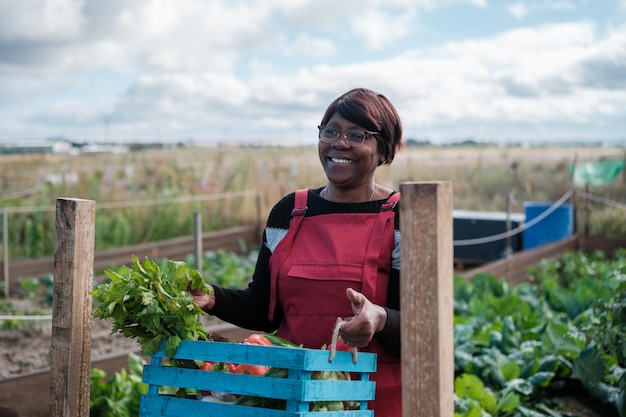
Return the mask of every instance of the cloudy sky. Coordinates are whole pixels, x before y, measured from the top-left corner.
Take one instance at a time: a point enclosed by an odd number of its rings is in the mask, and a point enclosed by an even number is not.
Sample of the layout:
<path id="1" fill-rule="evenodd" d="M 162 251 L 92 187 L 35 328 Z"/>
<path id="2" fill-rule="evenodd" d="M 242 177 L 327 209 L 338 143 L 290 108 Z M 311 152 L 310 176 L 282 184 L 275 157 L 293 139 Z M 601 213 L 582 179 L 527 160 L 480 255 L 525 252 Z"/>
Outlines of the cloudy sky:
<path id="1" fill-rule="evenodd" d="M 388 96 L 398 109 L 405 126 L 405 137 L 440 143 L 469 139 L 505 142 L 586 141 L 611 141 L 626 145 L 626 0 L 122 0 L 0 0 L 0 142 L 63 137 L 80 141 L 159 141 L 316 143 L 318 123 L 328 103 L 345 90 L 359 86 L 372 88 Z"/>

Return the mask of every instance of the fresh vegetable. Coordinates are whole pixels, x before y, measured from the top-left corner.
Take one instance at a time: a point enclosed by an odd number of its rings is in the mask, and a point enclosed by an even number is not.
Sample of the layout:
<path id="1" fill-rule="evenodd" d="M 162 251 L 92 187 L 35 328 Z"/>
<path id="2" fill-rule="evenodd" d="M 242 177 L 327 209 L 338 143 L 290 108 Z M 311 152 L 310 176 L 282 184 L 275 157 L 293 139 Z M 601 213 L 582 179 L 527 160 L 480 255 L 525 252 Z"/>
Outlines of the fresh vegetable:
<path id="1" fill-rule="evenodd" d="M 206 361 L 201 365 L 200 369 L 206 371 L 213 371 L 213 368 L 215 364 L 214 362 Z"/>
<path id="2" fill-rule="evenodd" d="M 109 377 L 105 371 L 94 367 L 91 371 L 90 386 L 90 417 L 130 417 L 139 415 L 140 395 L 148 392 L 148 385 L 142 382 L 143 367 L 145 362 L 140 356 L 130 353 L 128 357 L 128 371 L 122 369 Z"/>
<path id="3" fill-rule="evenodd" d="M 276 335 L 276 331 L 272 333 L 265 333 L 264 336 L 271 342 L 273 346 L 282 347 L 302 347 L 302 345 L 297 345 L 294 343 L 290 341 Z"/>
<path id="4" fill-rule="evenodd" d="M 100 285 L 92 292 L 95 306 L 94 317 L 112 321 L 114 325 L 111 333 L 119 332 L 127 337 L 138 339 L 143 355 L 152 355 L 159 349 L 161 342 L 165 339 L 165 351 L 168 356 L 173 356 L 181 340 L 207 340 L 207 332 L 197 318 L 199 314 L 205 314 L 194 302 L 187 290 L 188 286 L 204 288 L 207 293 L 211 290 L 211 286 L 206 286 L 200 273 L 183 262 L 167 261 L 163 267 L 147 258 L 141 263 L 137 257 L 133 255 L 130 267 L 123 266 L 117 272 L 109 269 L 104 272 L 111 281 Z"/>
<path id="5" fill-rule="evenodd" d="M 239 374 L 247 374 L 257 376 L 264 376 L 267 371 L 268 371 L 269 367 L 260 365 L 240 364 L 233 369 L 232 373 Z"/>
<path id="6" fill-rule="evenodd" d="M 284 410 L 286 409 L 286 401 L 273 398 L 267 398 L 245 395 L 241 395 L 235 402 L 236 405 L 243 405 L 253 407 L 266 408 Z M 355 401 L 312 401 L 309 406 L 309 411 L 338 411 L 358 409 L 360 404 Z M 335 380 L 349 380 L 350 376 L 348 372 L 330 371 L 316 371 L 311 373 L 311 380 L 324 380 L 328 381 Z M 287 378 L 288 374 L 288 370 L 281 368 L 270 368 L 264 377 L 277 378 Z"/>
<path id="7" fill-rule="evenodd" d="M 250 335 L 244 339 L 244 343 L 266 346 L 273 346 L 273 344 L 265 335 L 257 334 L 252 334 Z"/>
<path id="8" fill-rule="evenodd" d="M 456 276 L 454 285 L 455 393 L 455 417 L 491 416 L 506 416 L 559 417 L 569 415 L 559 413 L 555 397 L 567 392 L 568 387 L 584 386 L 588 394 L 607 406 L 613 407 L 620 417 L 626 417 L 626 353 L 623 347 L 626 325 L 626 250 L 616 250 L 613 259 L 608 259 L 600 252 L 591 254 L 568 252 L 559 260 L 544 260 L 529 270 L 532 282 L 512 287 L 505 281 L 491 275 L 477 274 L 468 281 Z"/>
<path id="9" fill-rule="evenodd" d="M 206 371 L 213 371 L 213 368 L 215 364 L 216 363 L 207 361 L 201 365 L 200 369 Z M 206 396 L 211 395 L 211 393 L 210 391 L 202 390 L 200 391 L 201 395 Z"/>

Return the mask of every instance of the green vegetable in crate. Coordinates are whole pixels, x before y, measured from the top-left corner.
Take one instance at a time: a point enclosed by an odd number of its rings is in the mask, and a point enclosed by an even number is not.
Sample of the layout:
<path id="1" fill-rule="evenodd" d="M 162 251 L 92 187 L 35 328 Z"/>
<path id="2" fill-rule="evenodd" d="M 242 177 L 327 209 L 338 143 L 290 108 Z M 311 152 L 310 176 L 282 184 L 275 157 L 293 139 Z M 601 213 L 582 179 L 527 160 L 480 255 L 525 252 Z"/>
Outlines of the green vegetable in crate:
<path id="1" fill-rule="evenodd" d="M 165 349 L 167 355 L 172 356 L 182 340 L 208 340 L 207 332 L 197 318 L 198 314 L 206 314 L 196 306 L 187 290 L 189 283 L 195 287 L 201 287 L 208 291 L 212 290 L 211 286 L 206 286 L 200 273 L 183 262 L 167 261 L 163 267 L 146 257 L 142 264 L 137 257 L 133 255 L 131 267 L 123 266 L 117 272 L 109 269 L 104 272 L 112 281 L 100 285 L 92 292 L 95 306 L 94 317 L 112 321 L 114 325 L 112 333 L 118 332 L 127 337 L 137 339 L 143 355 L 151 355 L 157 352 L 162 340 L 166 340 Z"/>
<path id="2" fill-rule="evenodd" d="M 241 395 L 235 402 L 236 405 L 240 405 L 263 408 L 285 410 L 286 406 L 286 401 L 272 398 L 265 398 L 247 395 Z M 309 411 L 337 411 L 359 409 L 359 403 L 352 401 L 315 401 L 310 403 Z M 311 373 L 311 380 L 350 380 L 350 374 L 337 371 L 316 371 Z M 280 378 L 287 378 L 289 372 L 285 369 L 279 368 L 271 368 L 263 377 Z"/>
<path id="3" fill-rule="evenodd" d="M 282 400 L 270 398 L 265 398 L 247 395 L 241 395 L 235 402 L 236 405 L 283 410 L 286 408 L 286 402 Z M 360 403 L 352 401 L 318 401 L 310 403 L 310 411 L 338 411 L 358 409 Z M 265 345 L 269 342 L 272 346 L 290 347 L 297 348 L 302 346 L 297 345 L 274 334 L 252 334 L 243 342 Z M 332 371 L 315 371 L 311 373 L 311 380 L 350 380 L 350 374 L 346 372 Z M 289 372 L 285 369 L 279 368 L 270 368 L 264 373 L 263 377 L 282 378 L 287 378 Z M 334 356 L 334 352 L 336 341 L 338 337 L 334 335 L 331 355 Z"/>

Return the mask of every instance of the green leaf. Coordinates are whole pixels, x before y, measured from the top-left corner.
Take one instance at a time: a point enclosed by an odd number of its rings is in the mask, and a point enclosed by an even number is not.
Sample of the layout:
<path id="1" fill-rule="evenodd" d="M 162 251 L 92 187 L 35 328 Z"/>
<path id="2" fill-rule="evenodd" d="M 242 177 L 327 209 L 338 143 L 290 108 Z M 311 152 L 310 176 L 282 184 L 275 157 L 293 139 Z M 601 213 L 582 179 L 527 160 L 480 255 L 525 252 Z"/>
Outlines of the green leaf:
<path id="1" fill-rule="evenodd" d="M 579 356 L 574 360 L 571 378 L 580 380 L 584 384 L 587 386 L 596 386 L 601 382 L 604 376 L 606 367 L 606 360 L 600 357 L 595 347 L 588 347 L 580 352 Z"/>
<path id="2" fill-rule="evenodd" d="M 571 334 L 569 326 L 552 320 L 548 322 L 547 326 L 541 339 L 542 343 L 542 350 L 546 353 L 551 353 L 564 356 L 569 359 L 573 359 L 577 357 L 580 351 L 584 346 L 584 340 L 581 339 Z"/>
<path id="3" fill-rule="evenodd" d="M 548 387 L 550 383 L 555 377 L 555 373 L 553 372 L 541 371 L 543 372 L 538 372 L 528 378 L 528 379 L 534 386 L 544 388 Z"/>
<path id="4" fill-rule="evenodd" d="M 506 362 L 500 366 L 501 371 L 505 379 L 508 381 L 518 378 L 521 372 L 520 367 L 517 362 L 511 360 Z"/>
<path id="5" fill-rule="evenodd" d="M 455 385 L 454 383 L 455 391 L 456 395 L 462 398 L 468 398 L 476 400 L 480 400 L 483 395 L 484 389 L 484 385 L 480 378 L 475 375 L 465 373 L 455 379 Z"/>
<path id="6" fill-rule="evenodd" d="M 519 395 L 509 390 L 504 396 L 504 397 L 499 400 L 498 405 L 498 410 L 503 412 L 510 413 L 514 412 L 521 404 Z"/>
<path id="7" fill-rule="evenodd" d="M 175 354 L 176 350 L 180 344 L 182 339 L 178 336 L 171 336 L 166 340 L 165 347 L 164 345 L 166 355 L 171 357 Z"/>
<path id="8" fill-rule="evenodd" d="M 530 381 L 523 379 L 518 378 L 508 382 L 505 388 L 505 391 L 514 391 L 526 396 L 530 396 L 532 394 L 534 387 Z"/>

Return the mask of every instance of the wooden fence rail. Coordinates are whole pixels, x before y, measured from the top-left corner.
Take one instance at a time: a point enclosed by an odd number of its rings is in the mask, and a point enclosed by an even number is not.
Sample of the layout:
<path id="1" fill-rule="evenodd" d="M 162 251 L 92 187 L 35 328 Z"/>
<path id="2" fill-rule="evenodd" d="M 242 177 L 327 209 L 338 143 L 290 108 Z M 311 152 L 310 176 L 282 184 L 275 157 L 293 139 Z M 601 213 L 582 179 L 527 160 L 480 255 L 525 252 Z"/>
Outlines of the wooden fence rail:
<path id="1" fill-rule="evenodd" d="M 209 239 L 206 246 L 207 250 L 225 248 L 240 252 L 240 239 L 230 240 L 226 237 L 241 233 L 245 234 L 247 239 L 248 230 L 242 232 L 226 233 L 223 245 L 219 243 L 220 236 L 216 236 L 219 242 L 211 241 L 211 237 L 203 237 L 201 241 L 197 235 L 153 243 L 141 244 L 135 246 L 96 252 L 95 267 L 96 271 L 115 265 L 127 264 L 130 256 L 126 250 L 130 248 L 137 251 L 136 256 L 162 256 L 174 259 L 195 252 L 188 249 L 188 239 L 196 240 L 196 244 Z M 9 298 L 10 294 L 18 285 L 18 278 L 27 278 L 38 277 L 52 272 L 53 257 L 48 257 L 9 262 L 8 213 L 55 212 L 56 206 L 21 206 L 19 207 L 1 207 L 2 217 L 2 249 L 0 261 L 3 280 L 5 298 Z M 251 242 L 251 246 L 260 243 L 258 232 L 261 221 L 261 195 L 259 190 L 244 190 L 204 195 L 197 195 L 172 198 L 162 198 L 134 201 L 104 202 L 98 204 L 98 209 L 108 209 L 131 208 L 210 201 L 254 196 L 256 201 L 256 226 L 241 226 L 247 228 L 255 227 L 257 234 Z M 126 258 L 118 262 L 120 252 Z M 114 262 L 110 263 L 108 257 L 112 257 Z"/>
<path id="2" fill-rule="evenodd" d="M 196 242 L 193 235 L 160 241 L 97 251 L 95 252 L 94 269 L 95 273 L 113 266 L 130 265 L 131 255 L 136 255 L 141 259 L 145 257 L 155 258 L 160 257 L 176 260 L 182 260 L 187 254 L 193 254 Z M 259 245 L 261 241 L 260 229 L 258 224 L 248 224 L 202 234 L 202 246 L 205 251 L 221 249 L 241 253 L 245 250 Z M 54 268 L 54 256 L 36 259 L 11 261 L 8 266 L 9 286 L 9 293 L 15 293 L 19 288 L 19 278 L 25 278 L 40 277 L 48 273 L 52 273 Z"/>
<path id="3" fill-rule="evenodd" d="M 511 257 L 492 262 L 479 267 L 463 271 L 457 274 L 468 278 L 480 273 L 493 275 L 499 278 L 504 278 L 509 284 L 514 285 L 528 281 L 528 271 L 529 267 L 537 264 L 543 260 L 561 258 L 566 251 L 582 251 L 588 253 L 595 251 L 600 251 L 611 257 L 618 248 L 626 248 L 626 238 L 593 236 L 574 235 L 565 239 L 529 250 L 517 253 Z"/>

